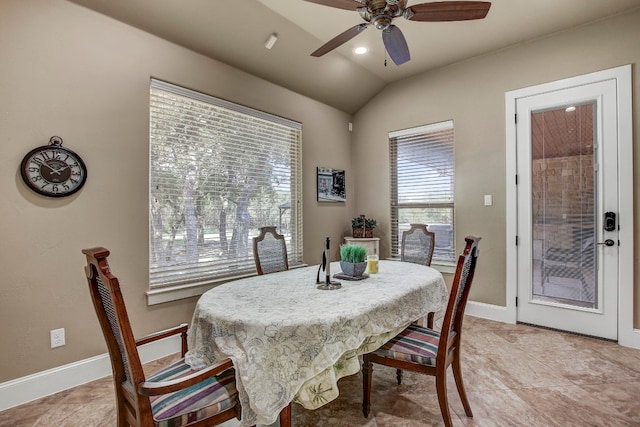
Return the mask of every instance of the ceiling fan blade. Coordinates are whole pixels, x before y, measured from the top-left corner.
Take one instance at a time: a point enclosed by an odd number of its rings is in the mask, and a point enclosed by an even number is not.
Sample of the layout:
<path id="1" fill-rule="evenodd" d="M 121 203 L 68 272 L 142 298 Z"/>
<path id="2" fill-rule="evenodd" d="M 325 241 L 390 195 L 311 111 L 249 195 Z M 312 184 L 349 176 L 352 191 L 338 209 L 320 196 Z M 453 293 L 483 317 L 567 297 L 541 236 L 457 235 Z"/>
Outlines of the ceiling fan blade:
<path id="1" fill-rule="evenodd" d="M 481 19 L 486 17 L 492 2 L 474 1 L 444 1 L 442 2 L 422 3 L 406 8 L 403 16 L 408 20 L 417 21 L 437 22 L 444 21 L 457 21 Z"/>
<path id="2" fill-rule="evenodd" d="M 359 24 L 345 31 L 332 39 L 311 54 L 311 56 L 320 57 L 350 40 L 367 28 L 368 24 Z"/>
<path id="3" fill-rule="evenodd" d="M 355 10 L 358 8 L 365 7 L 365 5 L 355 0 L 305 0 L 305 1 L 322 5 L 343 9 L 350 10 Z"/>
<path id="4" fill-rule="evenodd" d="M 398 66 L 410 60 L 410 55 L 407 43 L 401 30 L 396 25 L 390 25 L 387 29 L 382 31 L 382 37 L 386 49 L 394 63 Z"/>

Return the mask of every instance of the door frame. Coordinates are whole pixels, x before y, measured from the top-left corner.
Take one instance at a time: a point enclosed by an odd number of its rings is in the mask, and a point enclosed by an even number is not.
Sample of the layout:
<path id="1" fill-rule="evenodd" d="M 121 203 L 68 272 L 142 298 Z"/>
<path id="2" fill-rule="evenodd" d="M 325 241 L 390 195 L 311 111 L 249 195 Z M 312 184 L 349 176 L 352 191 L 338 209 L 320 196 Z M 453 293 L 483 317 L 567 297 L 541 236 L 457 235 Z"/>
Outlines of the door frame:
<path id="1" fill-rule="evenodd" d="M 634 205 L 633 178 L 632 97 L 631 64 L 506 92 L 505 98 L 506 148 L 506 301 L 507 319 L 516 324 L 517 316 L 516 298 L 517 294 L 517 280 L 518 248 L 516 244 L 517 234 L 517 191 L 516 178 L 517 174 L 516 127 L 516 99 L 538 94 L 612 79 L 616 80 L 618 147 L 618 168 L 619 184 L 618 191 L 620 239 L 618 268 L 619 274 L 618 305 L 618 341 L 620 345 L 631 347 L 640 348 L 640 330 L 634 329 Z"/>

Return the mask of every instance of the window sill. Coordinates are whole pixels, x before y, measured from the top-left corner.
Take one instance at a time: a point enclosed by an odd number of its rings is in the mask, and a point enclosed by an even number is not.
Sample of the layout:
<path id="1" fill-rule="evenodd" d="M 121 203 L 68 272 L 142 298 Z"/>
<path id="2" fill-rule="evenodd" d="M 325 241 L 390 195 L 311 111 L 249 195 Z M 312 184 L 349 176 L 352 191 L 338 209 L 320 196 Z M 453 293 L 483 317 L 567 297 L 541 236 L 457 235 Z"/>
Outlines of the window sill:
<path id="1" fill-rule="evenodd" d="M 255 272 L 251 274 L 230 277 L 223 279 L 192 283 L 183 285 L 169 286 L 150 290 L 146 292 L 147 298 L 147 305 L 149 306 L 163 303 L 202 295 L 206 291 L 222 284 L 239 279 L 254 276 Z"/>
<path id="2" fill-rule="evenodd" d="M 432 267 L 436 269 L 442 273 L 449 274 L 454 274 L 456 270 L 457 265 L 455 263 L 440 261 L 438 262 L 433 262 L 431 266 Z"/>
<path id="3" fill-rule="evenodd" d="M 182 285 L 170 286 L 155 289 L 151 289 L 146 292 L 148 306 L 199 296 L 210 289 L 229 282 L 240 279 L 255 276 L 255 273 L 241 275 L 220 279 L 186 284 Z M 290 266 L 290 269 L 307 266 L 303 263 L 302 265 Z"/>
<path id="4" fill-rule="evenodd" d="M 453 262 L 439 261 L 435 261 L 431 263 L 431 267 L 435 269 L 444 274 L 454 274 L 456 270 L 457 265 Z M 400 257 L 392 257 L 387 259 L 389 260 L 396 261 L 400 261 Z"/>

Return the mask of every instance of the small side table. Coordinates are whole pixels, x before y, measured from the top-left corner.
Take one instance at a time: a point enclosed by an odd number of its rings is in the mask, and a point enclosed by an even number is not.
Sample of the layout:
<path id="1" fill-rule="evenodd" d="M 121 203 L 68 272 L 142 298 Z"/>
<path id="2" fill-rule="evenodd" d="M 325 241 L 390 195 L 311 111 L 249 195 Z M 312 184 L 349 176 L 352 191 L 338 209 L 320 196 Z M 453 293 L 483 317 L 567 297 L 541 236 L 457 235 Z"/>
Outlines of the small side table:
<path id="1" fill-rule="evenodd" d="M 367 248 L 367 255 L 371 255 L 374 254 L 379 255 L 379 244 L 380 238 L 364 238 L 344 237 L 345 244 L 357 244 L 363 246 Z"/>

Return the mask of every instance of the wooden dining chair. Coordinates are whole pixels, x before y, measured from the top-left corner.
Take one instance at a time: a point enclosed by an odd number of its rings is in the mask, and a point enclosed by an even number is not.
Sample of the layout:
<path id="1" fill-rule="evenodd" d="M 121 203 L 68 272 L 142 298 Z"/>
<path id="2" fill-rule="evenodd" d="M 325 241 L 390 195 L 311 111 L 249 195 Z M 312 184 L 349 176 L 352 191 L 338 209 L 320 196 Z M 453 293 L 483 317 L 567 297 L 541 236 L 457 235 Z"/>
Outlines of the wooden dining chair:
<path id="1" fill-rule="evenodd" d="M 464 313 L 477 262 L 479 237 L 467 236 L 465 250 L 459 257 L 456 271 L 449 297 L 441 332 L 413 323 L 373 353 L 363 355 L 363 413 L 366 419 L 369 415 L 371 403 L 370 399 L 372 379 L 372 364 L 376 363 L 404 370 L 408 370 L 428 375 L 435 376 L 438 400 L 445 426 L 450 427 L 452 423 L 448 405 L 446 380 L 448 366 L 452 366 L 456 386 L 466 414 L 469 418 L 473 416 L 465 391 L 462 376 L 460 360 L 460 352 L 462 325 Z M 403 376 L 398 375 L 397 380 L 400 385 Z"/>
<path id="2" fill-rule="evenodd" d="M 427 225 L 423 224 L 410 224 L 410 229 L 403 232 L 401 246 L 401 261 L 408 262 L 430 266 L 434 251 L 435 243 L 435 233 L 428 230 Z"/>
<path id="3" fill-rule="evenodd" d="M 401 244 L 401 261 L 430 266 L 435 248 L 435 233 L 428 230 L 427 224 L 410 224 L 410 229 L 403 232 Z M 434 312 L 427 314 L 427 326 L 432 328 L 435 316 Z M 417 321 L 421 322 L 424 320 L 420 319 Z"/>
<path id="4" fill-rule="evenodd" d="M 235 417 L 240 419 L 241 409 L 235 384 L 235 373 L 231 359 L 227 359 L 215 365 L 195 372 L 185 363 L 184 356 L 187 350 L 187 325 L 185 324 L 135 340 L 132 331 L 118 279 L 111 273 L 107 258 L 110 252 L 102 246 L 81 251 L 86 255 L 87 265 L 85 269 L 91 295 L 96 313 L 106 341 L 111 361 L 116 399 L 118 427 L 131 426 L 149 427 L 154 426 L 213 426 Z M 149 376 L 145 375 L 138 352 L 138 346 L 177 334 L 182 336 L 181 358 Z"/>
<path id="5" fill-rule="evenodd" d="M 253 249 L 254 259 L 256 266 L 257 274 L 261 275 L 281 271 L 288 270 L 288 261 L 286 244 L 284 236 L 277 233 L 275 226 L 260 227 L 260 234 L 253 238 Z"/>

